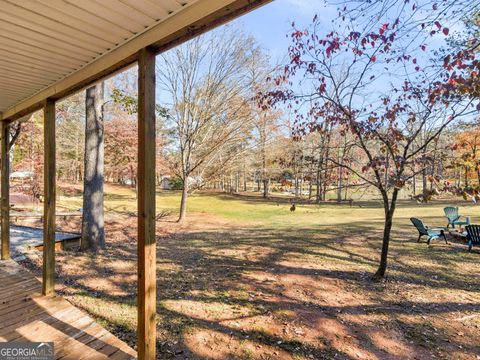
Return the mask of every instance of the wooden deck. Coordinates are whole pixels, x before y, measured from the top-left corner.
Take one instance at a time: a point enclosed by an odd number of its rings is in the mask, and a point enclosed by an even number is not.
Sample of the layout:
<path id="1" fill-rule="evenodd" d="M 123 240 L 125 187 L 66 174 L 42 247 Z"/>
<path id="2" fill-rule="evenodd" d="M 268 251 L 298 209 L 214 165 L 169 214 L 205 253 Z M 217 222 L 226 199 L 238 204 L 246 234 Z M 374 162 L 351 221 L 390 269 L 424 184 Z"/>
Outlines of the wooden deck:
<path id="1" fill-rule="evenodd" d="M 54 342 L 55 358 L 60 359 L 136 359 L 136 352 L 123 342 L 104 329 L 85 313 L 77 308 L 61 297 L 41 297 L 41 283 L 29 272 L 12 260 L 0 261 L 0 342 L 13 341 Z"/>

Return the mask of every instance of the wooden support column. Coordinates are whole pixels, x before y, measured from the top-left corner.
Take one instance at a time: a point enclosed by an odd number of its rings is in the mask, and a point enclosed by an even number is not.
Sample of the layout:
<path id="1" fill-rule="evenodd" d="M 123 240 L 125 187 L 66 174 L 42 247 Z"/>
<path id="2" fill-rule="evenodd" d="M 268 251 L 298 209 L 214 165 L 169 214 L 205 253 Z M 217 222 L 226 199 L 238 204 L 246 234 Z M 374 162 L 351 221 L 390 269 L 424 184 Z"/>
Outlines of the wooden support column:
<path id="1" fill-rule="evenodd" d="M 44 106 L 44 218 L 43 257 L 43 286 L 42 291 L 43 295 L 54 295 L 55 258 L 55 218 L 56 196 L 56 162 L 55 125 L 55 101 L 51 99 L 46 99 Z"/>
<path id="2" fill-rule="evenodd" d="M 10 258 L 10 219 L 9 188 L 10 161 L 9 154 L 9 123 L 6 121 L 1 121 L 1 141 L 0 149 L 1 175 L 0 187 L 1 185 L 1 197 L 0 201 L 1 215 L 1 259 L 5 260 Z"/>
<path id="3" fill-rule="evenodd" d="M 155 171 L 156 137 L 155 114 L 155 54 L 149 47 L 139 51 L 138 68 L 138 194 L 138 294 L 137 300 L 138 304 L 138 358 L 142 360 L 146 359 L 155 360 L 156 346 L 156 247 L 155 224 Z"/>

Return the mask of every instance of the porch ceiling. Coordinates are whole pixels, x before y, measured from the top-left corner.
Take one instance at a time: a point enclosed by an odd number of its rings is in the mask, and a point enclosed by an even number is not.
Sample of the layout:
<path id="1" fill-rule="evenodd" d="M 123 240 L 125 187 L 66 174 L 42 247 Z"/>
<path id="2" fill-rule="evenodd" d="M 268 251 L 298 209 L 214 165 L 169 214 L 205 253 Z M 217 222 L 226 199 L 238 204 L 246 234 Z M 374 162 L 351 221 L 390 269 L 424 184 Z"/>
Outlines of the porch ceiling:
<path id="1" fill-rule="evenodd" d="M 14 120 L 40 108 L 47 97 L 58 99 L 83 88 L 134 63 L 141 48 L 152 45 L 159 53 L 197 34 L 254 8 L 271 0 L 65 0 L 0 0 L 0 119 Z"/>

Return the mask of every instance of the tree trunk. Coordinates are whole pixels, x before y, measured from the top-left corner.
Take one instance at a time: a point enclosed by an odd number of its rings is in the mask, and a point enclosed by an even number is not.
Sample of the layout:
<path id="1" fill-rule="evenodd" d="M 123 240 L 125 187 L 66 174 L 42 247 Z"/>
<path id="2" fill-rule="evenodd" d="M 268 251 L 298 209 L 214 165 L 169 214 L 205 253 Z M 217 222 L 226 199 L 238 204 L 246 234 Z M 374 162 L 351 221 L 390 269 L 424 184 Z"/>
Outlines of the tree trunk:
<path id="1" fill-rule="evenodd" d="M 338 180 L 337 197 L 337 202 L 341 203 L 340 202 L 342 201 L 342 194 L 343 184 L 342 171 L 340 167 L 339 169 Z"/>
<path id="2" fill-rule="evenodd" d="M 299 195 L 299 181 L 298 174 L 296 174 L 295 177 L 294 185 L 295 187 L 295 192 L 294 194 L 296 199 Z"/>
<path id="3" fill-rule="evenodd" d="M 263 182 L 263 198 L 267 198 L 269 193 L 269 179 L 264 179 Z"/>
<path id="4" fill-rule="evenodd" d="M 236 172 L 235 185 L 235 192 L 238 193 L 240 192 L 240 175 L 239 171 Z"/>
<path id="5" fill-rule="evenodd" d="M 422 194 L 423 194 L 425 198 L 427 194 L 427 178 L 425 165 L 422 165 L 425 167 L 422 170 Z"/>
<path id="6" fill-rule="evenodd" d="M 324 173 L 322 181 L 323 185 L 322 196 L 322 200 L 324 201 L 326 200 L 326 196 L 328 189 L 328 182 L 329 176 L 328 165 L 328 161 L 330 150 L 330 145 L 329 147 L 330 141 L 330 136 L 327 136 L 328 139 L 326 149 L 326 153 L 324 157 L 323 156 L 324 166 L 325 167 L 323 173 Z"/>
<path id="7" fill-rule="evenodd" d="M 392 226 L 393 218 L 393 214 L 389 211 L 385 219 L 383 237 L 380 264 L 378 269 L 374 276 L 374 279 L 380 279 L 384 277 L 387 267 L 388 251 L 389 247 L 390 235 Z"/>
<path id="8" fill-rule="evenodd" d="M 479 187 L 480 185 L 480 165 L 479 167 L 477 163 L 476 168 L 478 183 Z"/>
<path id="9" fill-rule="evenodd" d="M 344 195 L 344 199 L 345 201 L 348 200 L 348 195 L 349 181 L 350 177 L 348 175 L 346 180 L 347 182 L 345 188 Z"/>
<path id="10" fill-rule="evenodd" d="M 319 168 L 317 169 L 316 184 L 316 202 L 318 205 L 321 201 L 322 199 L 322 186 L 321 173 Z"/>
<path id="11" fill-rule="evenodd" d="M 389 246 L 391 231 L 393 223 L 393 216 L 395 211 L 396 203 L 398 195 L 398 188 L 393 191 L 391 202 L 389 207 L 388 194 L 386 193 L 382 194 L 384 200 L 385 214 L 384 230 L 383 235 L 381 257 L 379 267 L 377 271 L 372 278 L 375 280 L 379 280 L 383 278 L 385 274 L 387 267 L 388 254 Z"/>
<path id="12" fill-rule="evenodd" d="M 433 163 L 430 170 L 430 174 L 432 178 L 433 179 L 435 172 L 435 163 Z M 435 182 L 431 181 L 430 182 L 429 190 L 432 191 L 433 189 L 434 183 Z"/>
<path id="13" fill-rule="evenodd" d="M 413 192 L 413 196 L 416 196 L 416 175 L 414 174 L 412 180 Z M 414 173 L 415 171 L 416 170 L 414 167 Z"/>
<path id="14" fill-rule="evenodd" d="M 84 161 L 85 165 L 82 228 L 81 250 L 88 250 L 95 251 L 105 247 L 104 218 L 104 205 L 103 201 L 104 191 L 104 130 L 103 117 L 104 89 L 104 84 L 100 83 L 86 90 L 86 120 L 85 143 L 85 152 Z"/>
<path id="15" fill-rule="evenodd" d="M 181 198 L 180 213 L 178 221 L 180 223 L 184 222 L 186 218 L 187 210 L 187 205 L 188 189 L 188 185 L 187 181 L 188 177 L 186 177 L 183 183 L 182 196 Z"/>
<path id="16" fill-rule="evenodd" d="M 322 173 L 323 157 L 321 151 L 324 151 L 322 150 L 321 150 L 317 161 L 316 178 L 316 203 L 318 204 L 322 201 L 323 183 Z"/>

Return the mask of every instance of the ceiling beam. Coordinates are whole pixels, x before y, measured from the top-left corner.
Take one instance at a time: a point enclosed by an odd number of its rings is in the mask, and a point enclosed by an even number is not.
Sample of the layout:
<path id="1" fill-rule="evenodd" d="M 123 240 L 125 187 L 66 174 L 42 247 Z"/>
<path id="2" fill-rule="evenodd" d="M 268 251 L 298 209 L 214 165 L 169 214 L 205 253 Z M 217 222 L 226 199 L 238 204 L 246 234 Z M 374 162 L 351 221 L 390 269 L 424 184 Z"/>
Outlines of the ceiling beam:
<path id="1" fill-rule="evenodd" d="M 223 24 L 272 0 L 200 0 L 188 6 L 159 24 L 118 47 L 77 71 L 6 110 L 0 116 L 0 120 L 12 121 L 29 114 L 40 109 L 47 98 L 58 100 L 70 95 L 123 70 L 137 61 L 138 51 L 146 47 L 151 47 L 157 54 L 172 48 L 188 40 L 213 28 Z"/>

